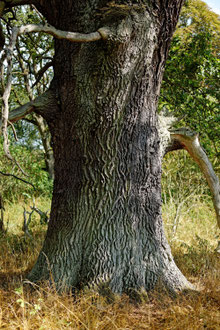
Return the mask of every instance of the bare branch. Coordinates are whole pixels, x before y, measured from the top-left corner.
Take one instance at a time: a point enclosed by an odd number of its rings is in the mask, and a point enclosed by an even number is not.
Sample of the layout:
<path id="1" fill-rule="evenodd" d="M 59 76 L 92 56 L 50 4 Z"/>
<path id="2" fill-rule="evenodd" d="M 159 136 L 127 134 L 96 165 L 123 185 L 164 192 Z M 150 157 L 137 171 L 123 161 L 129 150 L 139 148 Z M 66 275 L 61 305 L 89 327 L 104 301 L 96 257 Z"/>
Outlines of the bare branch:
<path id="1" fill-rule="evenodd" d="M 7 51 L 7 58 L 6 56 L 8 66 L 7 67 L 7 81 L 6 85 L 4 89 L 2 100 L 2 128 L 1 126 L 3 137 L 4 137 L 3 148 L 6 155 L 9 160 L 14 161 L 10 153 L 9 148 L 9 141 L 8 137 L 7 126 L 9 114 L 9 106 L 8 102 L 10 95 L 11 91 L 12 79 L 12 59 L 14 46 L 15 46 L 18 34 L 18 29 L 14 28 L 12 32 L 12 34 L 9 45 Z"/>
<path id="2" fill-rule="evenodd" d="M 28 114 L 34 111 L 34 102 L 29 102 L 19 107 L 9 113 L 9 117 L 7 118 L 11 121 L 9 122 L 15 122 L 21 119 L 27 115 Z M 2 126 L 2 122 L 0 119 L 0 127 Z"/>
<path id="3" fill-rule="evenodd" d="M 32 88 L 36 86 L 40 81 L 45 72 L 52 66 L 53 66 L 53 61 L 49 62 L 47 62 L 37 73 L 37 75 L 35 83 L 31 86 Z"/>
<path id="4" fill-rule="evenodd" d="M 30 211 L 32 212 L 27 212 L 25 208 L 26 207 L 23 207 L 24 211 L 23 212 L 24 220 L 22 229 L 27 236 L 32 239 L 33 238 L 29 231 L 29 228 L 28 228 L 31 221 L 32 213 L 33 215 L 34 210 Z M 29 215 L 28 217 L 28 221 L 26 215 L 28 214 Z"/>
<path id="5" fill-rule="evenodd" d="M 41 95 L 34 100 L 23 105 L 9 112 L 9 115 L 8 120 L 13 123 L 23 118 L 33 111 L 40 112 L 42 116 L 45 109 L 46 112 L 46 109 L 52 107 L 56 108 L 56 100 L 52 92 L 51 91 L 47 91 Z M 0 129 L 2 126 L 2 122 L 0 119 Z"/>
<path id="6" fill-rule="evenodd" d="M 14 178 L 23 182 L 30 185 L 35 189 L 33 190 L 36 190 L 35 186 L 31 183 L 21 178 L 16 176 L 16 175 L 9 173 L 5 173 L 1 171 L 0 172 L 1 175 L 9 177 L 9 176 L 14 177 Z"/>
<path id="7" fill-rule="evenodd" d="M 42 211 L 34 205 L 29 207 L 32 209 L 32 212 L 35 212 L 33 211 L 37 212 L 40 216 L 40 223 L 42 224 L 44 223 L 48 223 L 49 222 L 49 218 L 47 214 L 48 212 L 49 211 L 44 212 Z"/>
<path id="8" fill-rule="evenodd" d="M 18 30 L 17 28 L 13 28 L 11 37 L 10 42 L 8 48 L 6 52 L 7 54 L 6 58 L 7 62 L 7 70 L 6 85 L 4 89 L 2 100 L 2 123 L 1 128 L 3 136 L 3 149 L 7 158 L 15 163 L 24 175 L 27 175 L 23 170 L 20 165 L 12 156 L 9 149 L 9 144 L 10 146 L 8 135 L 7 127 L 9 116 L 9 103 L 8 103 L 11 91 L 12 81 L 12 62 L 13 50 L 15 46 L 18 34 Z"/>
<path id="9" fill-rule="evenodd" d="M 16 131 L 14 126 L 13 123 L 8 120 L 8 123 L 11 127 L 14 135 L 15 141 L 18 141 L 18 139 Z"/>
<path id="10" fill-rule="evenodd" d="M 20 65 L 21 70 L 23 75 L 25 88 L 28 95 L 30 101 L 34 100 L 33 99 L 33 94 L 29 81 L 28 77 L 29 73 L 29 69 L 25 67 L 24 61 L 23 60 L 21 56 L 18 56 L 18 61 Z M 16 48 L 19 54 L 19 49 L 17 45 Z"/>
<path id="11" fill-rule="evenodd" d="M 219 179 L 215 173 L 211 163 L 208 158 L 205 152 L 201 146 L 199 140 L 198 134 L 197 133 L 185 128 L 174 130 L 170 132 L 171 142 L 178 145 L 178 150 L 182 146 L 183 149 L 187 150 L 196 163 L 197 163 L 205 177 L 209 186 L 212 195 L 213 203 L 215 209 L 217 220 L 218 225 L 220 229 L 220 184 Z"/>
<path id="12" fill-rule="evenodd" d="M 59 30 L 52 26 L 48 24 L 45 25 L 29 24 L 28 25 L 22 26 L 18 29 L 18 35 L 35 32 L 43 32 L 51 35 L 55 37 L 55 38 L 68 40 L 72 42 L 89 42 L 96 41 L 102 39 L 107 39 L 109 31 L 109 29 L 104 27 L 99 29 L 98 31 L 87 34 L 80 33 L 76 32 L 72 32 Z"/>

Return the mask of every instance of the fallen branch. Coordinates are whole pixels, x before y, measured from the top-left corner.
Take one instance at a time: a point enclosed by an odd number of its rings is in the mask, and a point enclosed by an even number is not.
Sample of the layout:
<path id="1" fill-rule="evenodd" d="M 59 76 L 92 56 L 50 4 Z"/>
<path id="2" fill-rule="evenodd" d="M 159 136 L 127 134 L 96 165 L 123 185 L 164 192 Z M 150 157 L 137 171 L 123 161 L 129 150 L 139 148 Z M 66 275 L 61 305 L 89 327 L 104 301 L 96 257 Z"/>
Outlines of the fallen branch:
<path id="1" fill-rule="evenodd" d="M 45 224 L 49 222 L 49 218 L 47 214 L 48 212 L 49 211 L 44 212 L 39 209 L 33 205 L 34 206 L 30 206 L 30 207 L 34 213 L 34 211 L 37 212 L 40 216 L 40 224 Z"/>

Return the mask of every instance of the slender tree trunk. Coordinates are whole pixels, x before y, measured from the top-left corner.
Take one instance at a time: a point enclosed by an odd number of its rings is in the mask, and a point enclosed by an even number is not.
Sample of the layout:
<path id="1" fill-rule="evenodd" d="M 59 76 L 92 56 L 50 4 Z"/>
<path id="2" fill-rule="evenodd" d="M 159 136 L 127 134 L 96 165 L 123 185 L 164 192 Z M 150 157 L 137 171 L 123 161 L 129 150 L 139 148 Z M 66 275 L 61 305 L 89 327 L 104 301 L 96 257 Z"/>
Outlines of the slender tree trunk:
<path id="1" fill-rule="evenodd" d="M 44 149 L 45 155 L 44 153 L 45 159 L 45 163 L 47 172 L 48 172 L 50 179 L 54 180 L 54 159 L 53 152 L 52 148 L 50 144 L 50 135 L 48 131 L 48 128 L 42 116 L 40 116 L 36 114 L 34 114 L 34 119 L 38 128 L 41 138 Z"/>
<path id="2" fill-rule="evenodd" d="M 3 199 L 0 193 L 0 233 L 3 233 L 4 231 L 4 204 Z"/>
<path id="3" fill-rule="evenodd" d="M 129 290 L 152 289 L 159 280 L 171 290 L 179 290 L 191 286 L 175 265 L 164 233 L 161 215 L 161 158 L 158 133 L 158 121 L 156 111 L 161 79 L 170 39 L 177 19 L 181 1 L 170 1 L 164 8 L 147 5 L 122 14 L 117 6 L 113 21 L 107 14 L 102 21 L 96 14 L 100 1 L 95 1 L 92 8 L 87 4 L 69 1 L 65 1 L 66 6 L 59 6 L 59 1 L 52 1 L 58 11 L 48 12 L 47 17 L 50 23 L 64 30 L 91 32 L 104 25 L 110 25 L 113 31 L 111 40 L 85 44 L 74 44 L 64 41 L 56 41 L 54 65 L 55 76 L 51 87 L 57 96 L 59 107 L 55 115 L 46 117 L 51 132 L 55 162 L 55 176 L 51 218 L 45 242 L 37 262 L 29 276 L 30 280 L 48 279 L 51 275 L 59 287 L 80 287 L 86 285 L 107 286 L 115 292 L 129 292 Z"/>

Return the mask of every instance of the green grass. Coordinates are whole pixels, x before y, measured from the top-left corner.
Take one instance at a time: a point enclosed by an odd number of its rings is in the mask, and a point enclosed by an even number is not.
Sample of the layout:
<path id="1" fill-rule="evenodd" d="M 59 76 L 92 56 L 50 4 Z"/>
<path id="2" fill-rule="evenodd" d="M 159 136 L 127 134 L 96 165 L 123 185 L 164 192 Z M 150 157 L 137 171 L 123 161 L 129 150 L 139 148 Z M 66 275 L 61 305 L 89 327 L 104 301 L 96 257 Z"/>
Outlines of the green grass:
<path id="1" fill-rule="evenodd" d="M 24 207 L 28 213 L 29 212 L 31 211 L 31 206 L 33 206 L 33 202 L 30 198 L 26 199 L 23 198 L 13 203 L 7 202 L 5 203 L 4 222 L 6 229 L 9 233 L 15 234 L 20 234 L 22 233 L 22 229 L 24 218 Z M 51 200 L 48 198 L 42 197 L 38 197 L 34 199 L 34 203 L 36 207 L 45 212 L 50 210 L 51 204 Z M 32 216 L 30 227 L 31 228 L 40 223 L 39 222 L 40 217 L 35 211 Z"/>

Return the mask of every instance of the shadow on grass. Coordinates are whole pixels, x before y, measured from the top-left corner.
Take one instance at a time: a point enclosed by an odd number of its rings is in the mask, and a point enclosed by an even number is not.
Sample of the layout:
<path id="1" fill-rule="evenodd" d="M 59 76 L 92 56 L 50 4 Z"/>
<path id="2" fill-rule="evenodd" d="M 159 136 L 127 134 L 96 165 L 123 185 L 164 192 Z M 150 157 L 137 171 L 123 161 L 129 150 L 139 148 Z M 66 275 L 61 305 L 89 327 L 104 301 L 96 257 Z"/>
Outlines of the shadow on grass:
<path id="1" fill-rule="evenodd" d="M 17 235 L 9 233 L 1 233 L 0 238 L 0 252 L 1 250 L 0 259 L 0 288 L 10 288 L 21 284 L 23 280 L 32 267 L 38 255 L 43 243 L 45 234 L 45 230 L 39 230 L 34 231 L 32 239 L 22 234 Z"/>

